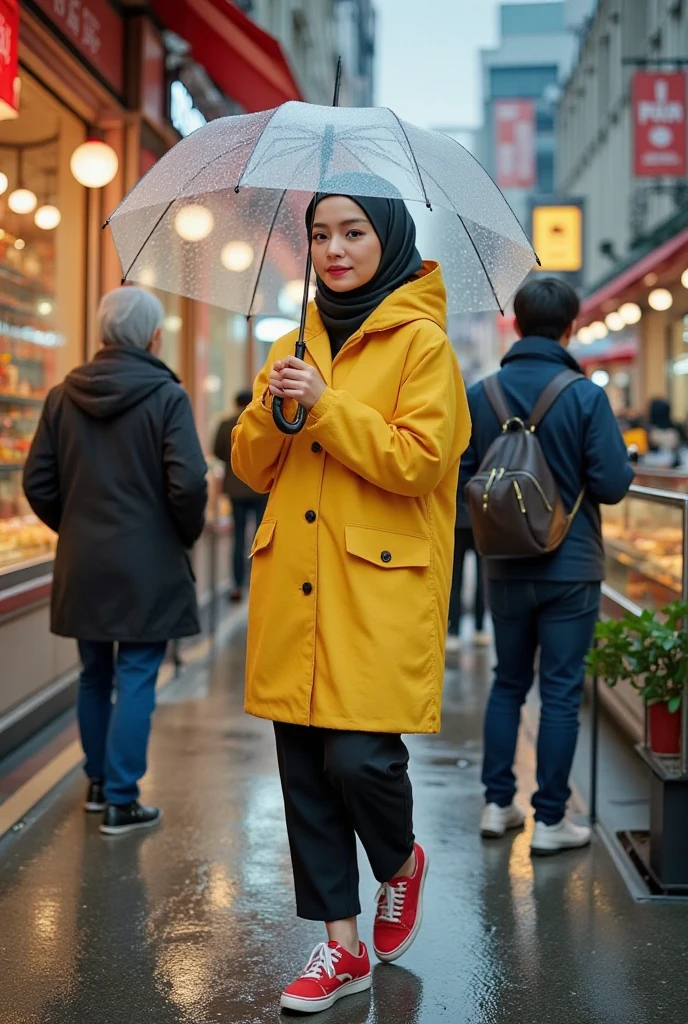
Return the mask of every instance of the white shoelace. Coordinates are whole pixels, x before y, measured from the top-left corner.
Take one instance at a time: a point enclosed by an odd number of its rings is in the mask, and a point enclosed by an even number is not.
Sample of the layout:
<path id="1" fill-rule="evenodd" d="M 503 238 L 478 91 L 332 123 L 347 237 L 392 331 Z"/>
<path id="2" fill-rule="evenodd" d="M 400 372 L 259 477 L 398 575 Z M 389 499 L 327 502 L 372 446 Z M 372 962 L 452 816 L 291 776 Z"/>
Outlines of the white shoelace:
<path id="1" fill-rule="evenodd" d="M 378 902 L 377 918 L 381 921 L 399 924 L 403 910 L 407 886 L 407 881 L 401 881 L 395 885 L 389 882 L 382 883 L 376 895 Z"/>
<path id="2" fill-rule="evenodd" d="M 335 977 L 335 966 L 341 958 L 341 952 L 331 947 L 326 943 L 320 943 L 314 948 L 306 968 L 301 976 L 303 978 L 312 978 L 319 981 L 324 970 L 330 979 Z"/>

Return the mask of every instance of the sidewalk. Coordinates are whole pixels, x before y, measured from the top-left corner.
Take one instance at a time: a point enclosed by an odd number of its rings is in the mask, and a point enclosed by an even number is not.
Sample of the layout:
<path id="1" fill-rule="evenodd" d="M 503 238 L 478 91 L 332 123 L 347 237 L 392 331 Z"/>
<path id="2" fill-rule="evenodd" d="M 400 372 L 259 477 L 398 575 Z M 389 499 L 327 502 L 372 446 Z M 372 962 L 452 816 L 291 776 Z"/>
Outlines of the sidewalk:
<path id="1" fill-rule="evenodd" d="M 143 797 L 165 807 L 165 825 L 149 835 L 104 839 L 97 831 L 98 820 L 81 811 L 84 784 L 76 770 L 37 809 L 25 829 L 0 841 L 0 902 L 1 1024 L 260 1024 L 277 1021 L 279 988 L 299 970 L 322 934 L 319 925 L 294 918 L 289 860 L 270 724 L 242 715 L 243 634 L 238 632 L 208 669 L 202 667 L 161 691 Z M 447 674 L 443 732 L 440 737 L 410 737 L 417 833 L 432 855 L 424 927 L 416 943 L 399 965 L 375 967 L 373 993 L 352 997 L 313 1019 L 330 1024 L 686 1024 L 688 915 L 683 907 L 634 905 L 602 845 L 544 860 L 531 860 L 528 849 L 531 825 L 503 841 L 481 842 L 476 830 L 483 796 L 479 780 L 480 730 L 491 652 L 466 650 Z M 362 857 L 363 937 L 369 940 L 376 885 Z M 522 743 L 518 753 L 523 807 L 533 786 L 533 749 Z"/>

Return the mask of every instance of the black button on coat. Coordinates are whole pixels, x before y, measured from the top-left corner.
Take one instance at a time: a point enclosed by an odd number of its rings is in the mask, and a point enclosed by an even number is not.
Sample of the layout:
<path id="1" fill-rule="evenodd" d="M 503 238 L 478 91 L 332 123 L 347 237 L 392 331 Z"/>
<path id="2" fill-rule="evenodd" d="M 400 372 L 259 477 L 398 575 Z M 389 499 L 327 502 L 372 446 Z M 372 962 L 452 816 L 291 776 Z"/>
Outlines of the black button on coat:
<path id="1" fill-rule="evenodd" d="M 56 634 L 91 641 L 157 642 L 192 635 L 200 630 L 194 579 L 188 552 L 202 532 L 207 498 L 206 465 L 197 434 L 189 398 L 172 371 L 154 356 L 140 350 L 113 346 L 102 349 L 91 363 L 78 368 L 48 395 L 24 472 L 24 491 L 35 513 L 59 535 L 53 582 L 51 625 Z"/>

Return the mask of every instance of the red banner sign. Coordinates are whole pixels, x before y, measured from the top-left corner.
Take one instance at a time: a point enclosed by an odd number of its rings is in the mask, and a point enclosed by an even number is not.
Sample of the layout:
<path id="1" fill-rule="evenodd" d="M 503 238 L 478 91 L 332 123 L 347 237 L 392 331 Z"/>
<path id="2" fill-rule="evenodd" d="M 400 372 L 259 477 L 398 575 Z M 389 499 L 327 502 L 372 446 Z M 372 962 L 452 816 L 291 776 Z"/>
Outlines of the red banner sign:
<path id="1" fill-rule="evenodd" d="M 687 172 L 686 145 L 686 76 L 684 72 L 666 74 L 637 72 L 633 80 L 634 154 L 634 175 L 644 177 L 685 176 Z"/>
<path id="2" fill-rule="evenodd" d="M 38 5 L 79 52 L 109 83 L 120 94 L 123 90 L 123 59 L 124 55 L 123 26 L 121 18 L 106 0 L 34 0 Z"/>
<path id="3" fill-rule="evenodd" d="M 0 120 L 18 117 L 19 105 L 20 81 L 18 74 L 18 53 L 19 13 L 16 0 L 0 0 Z"/>
<path id="4" fill-rule="evenodd" d="M 529 100 L 497 100 L 494 105 L 496 164 L 496 180 L 499 188 L 532 188 L 536 182 L 535 145 L 535 112 L 534 103 Z"/>

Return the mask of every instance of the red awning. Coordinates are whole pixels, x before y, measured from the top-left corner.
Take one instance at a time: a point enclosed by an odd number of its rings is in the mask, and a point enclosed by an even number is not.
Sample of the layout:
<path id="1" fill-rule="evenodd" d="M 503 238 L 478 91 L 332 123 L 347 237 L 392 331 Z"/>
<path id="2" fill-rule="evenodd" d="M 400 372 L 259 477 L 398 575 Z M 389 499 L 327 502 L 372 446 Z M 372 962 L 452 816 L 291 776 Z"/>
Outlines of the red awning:
<path id="1" fill-rule="evenodd" d="M 235 100 L 249 113 L 272 108 L 286 101 L 302 99 L 286 58 L 278 41 L 263 30 L 228 0 L 152 0 L 152 7 L 163 25 L 189 43 L 194 60 L 203 67 L 214 82 L 227 96 Z"/>
<path id="2" fill-rule="evenodd" d="M 657 273 L 658 277 L 657 286 L 665 283 L 661 278 L 663 273 L 673 274 L 676 270 L 674 263 L 686 264 L 685 252 L 688 241 L 688 230 L 687 228 L 651 252 L 593 293 L 583 301 L 580 321 L 586 324 L 604 312 L 604 303 L 618 304 L 629 299 L 637 298 L 636 292 L 640 289 L 651 290 L 643 284 L 643 278 L 649 273 Z M 681 269 L 686 269 L 682 264 Z"/>
<path id="3" fill-rule="evenodd" d="M 581 366 L 586 367 L 602 363 L 612 363 L 619 362 L 627 363 L 634 362 L 638 353 L 638 347 L 635 341 L 629 342 L 617 342 L 609 345 L 601 351 L 589 355 L 581 353 L 577 350 L 576 359 Z"/>

